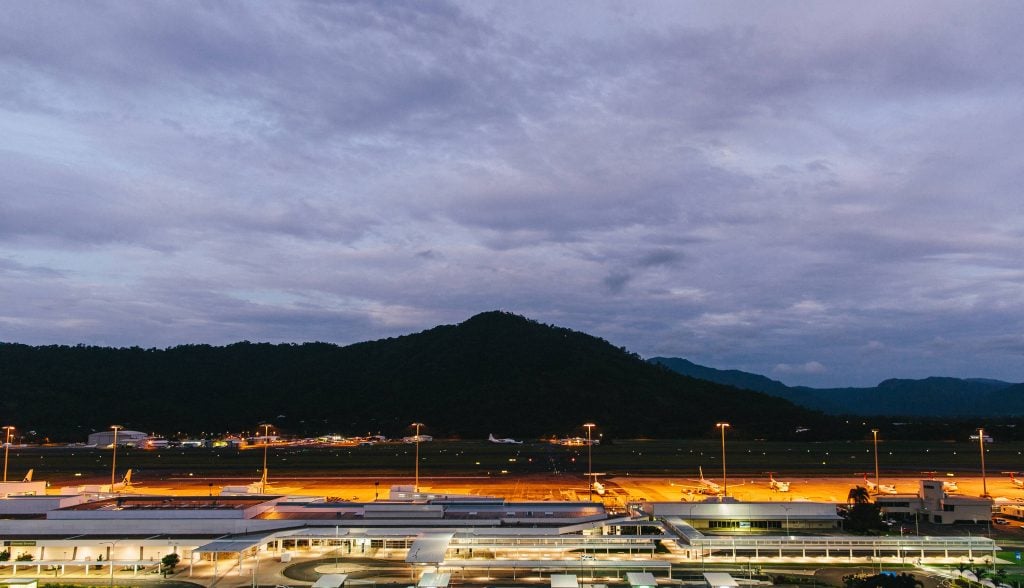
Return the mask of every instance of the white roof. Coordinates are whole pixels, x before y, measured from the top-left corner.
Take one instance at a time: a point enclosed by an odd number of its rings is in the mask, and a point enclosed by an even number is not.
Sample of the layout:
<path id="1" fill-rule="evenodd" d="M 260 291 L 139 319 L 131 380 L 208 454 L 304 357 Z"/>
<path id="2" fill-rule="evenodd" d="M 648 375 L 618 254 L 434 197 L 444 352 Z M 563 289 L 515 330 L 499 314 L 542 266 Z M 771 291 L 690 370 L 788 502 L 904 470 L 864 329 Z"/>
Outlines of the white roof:
<path id="1" fill-rule="evenodd" d="M 706 572 L 703 574 L 708 584 L 714 588 L 721 587 L 734 587 L 739 585 L 734 578 L 728 573 L 712 572 Z"/>
<path id="2" fill-rule="evenodd" d="M 348 574 L 325 574 L 320 576 L 313 585 L 313 588 L 340 588 L 344 583 L 347 578 Z"/>
<path id="3" fill-rule="evenodd" d="M 422 534 L 416 538 L 410 547 L 405 560 L 407 563 L 440 564 L 444 562 L 445 555 L 449 544 L 454 535 L 453 531 L 442 533 L 426 533 Z"/>
<path id="4" fill-rule="evenodd" d="M 255 538 L 240 540 L 216 540 L 201 546 L 193 550 L 193 553 L 236 553 L 244 551 L 261 544 L 264 539 L 263 537 L 257 537 Z"/>
<path id="5" fill-rule="evenodd" d="M 424 573 L 421 577 L 417 585 L 420 588 L 445 588 L 449 585 L 450 573 Z"/>
<path id="6" fill-rule="evenodd" d="M 629 584 L 634 587 L 648 587 L 657 586 L 657 582 L 652 573 L 644 572 L 639 573 L 637 572 L 628 572 L 626 575 Z"/>
<path id="7" fill-rule="evenodd" d="M 577 576 L 572 574 L 551 574 L 550 581 L 551 588 L 578 588 L 579 585 L 577 580 Z"/>

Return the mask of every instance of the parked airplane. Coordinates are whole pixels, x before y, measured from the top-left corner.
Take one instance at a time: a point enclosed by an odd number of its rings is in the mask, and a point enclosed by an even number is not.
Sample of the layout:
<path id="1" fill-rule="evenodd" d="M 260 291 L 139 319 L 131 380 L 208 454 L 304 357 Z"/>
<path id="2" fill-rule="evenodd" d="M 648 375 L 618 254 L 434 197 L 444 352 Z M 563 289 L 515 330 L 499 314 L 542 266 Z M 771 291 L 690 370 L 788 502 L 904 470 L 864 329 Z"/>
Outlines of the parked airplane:
<path id="1" fill-rule="evenodd" d="M 114 484 L 93 484 L 70 487 L 65 487 L 61 489 L 61 494 L 105 494 L 128 490 L 133 484 L 131 480 L 132 470 L 128 469 L 122 481 Z"/>
<path id="2" fill-rule="evenodd" d="M 1024 480 L 1015 478 L 1015 472 L 1003 472 L 1009 474 L 1010 480 L 1013 485 L 1017 488 L 1024 488 Z"/>
<path id="3" fill-rule="evenodd" d="M 493 434 L 489 434 L 488 441 L 492 443 L 501 444 L 521 444 L 524 442 L 515 440 L 511 438 L 495 438 Z"/>
<path id="4" fill-rule="evenodd" d="M 895 485 L 881 484 L 876 484 L 868 479 L 867 474 L 863 474 L 863 478 L 869 492 L 873 494 L 898 494 Z"/>
<path id="5" fill-rule="evenodd" d="M 790 483 L 782 481 L 775 480 L 773 476 L 774 472 L 768 472 L 770 478 L 769 489 L 780 492 L 789 492 L 790 487 Z"/>
<path id="6" fill-rule="evenodd" d="M 132 486 L 133 484 L 131 480 L 132 474 L 132 469 L 128 469 L 125 474 L 121 482 L 115 484 L 111 487 L 111 491 L 114 492 L 126 489 Z"/>
<path id="7" fill-rule="evenodd" d="M 594 473 L 591 474 L 593 481 L 590 487 L 572 488 L 578 494 L 586 493 L 592 490 L 596 494 L 603 497 L 606 493 L 606 487 L 598 481 L 597 477 L 605 475 L 604 473 Z"/>
<path id="8" fill-rule="evenodd" d="M 683 492 L 703 494 L 711 496 L 717 496 L 723 493 L 723 487 L 711 480 L 706 479 L 703 475 L 702 466 L 699 466 L 699 478 L 689 481 L 697 483 L 697 486 L 684 486 Z"/>

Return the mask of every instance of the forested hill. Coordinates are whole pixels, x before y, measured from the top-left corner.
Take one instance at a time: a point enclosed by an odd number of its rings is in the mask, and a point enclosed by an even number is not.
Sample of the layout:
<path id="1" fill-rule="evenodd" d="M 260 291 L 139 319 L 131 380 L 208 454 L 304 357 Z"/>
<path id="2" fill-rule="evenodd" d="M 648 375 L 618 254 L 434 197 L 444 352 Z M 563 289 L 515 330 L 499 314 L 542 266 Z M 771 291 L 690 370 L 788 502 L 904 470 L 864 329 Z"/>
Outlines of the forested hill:
<path id="1" fill-rule="evenodd" d="M 791 387 L 761 375 L 735 370 L 720 370 L 699 365 L 680 358 L 655 357 L 648 361 L 666 367 L 681 374 L 709 381 L 761 392 L 785 399 L 802 406 L 832 414 L 843 414 L 867 416 L 881 415 L 907 417 L 935 417 L 948 418 L 971 417 L 1003 417 L 1024 415 L 1024 384 L 1016 384 L 990 379 L 967 379 L 944 377 L 932 377 L 921 379 L 888 379 L 873 387 L 829 388 Z"/>
<path id="2" fill-rule="evenodd" d="M 382 432 L 389 435 L 408 434 L 408 422 L 421 421 L 434 436 L 482 437 L 491 432 L 516 438 L 578 434 L 582 423 L 594 420 L 609 437 L 711 437 L 718 419 L 733 423 L 732 435 L 785 438 L 799 426 L 812 428 L 801 437 L 839 434 L 832 419 L 769 396 L 686 377 L 652 364 L 599 338 L 500 312 L 487 312 L 456 325 L 437 327 L 417 334 L 345 346 L 318 343 L 273 345 L 242 342 L 222 347 L 191 345 L 162 349 L 0 345 L 0 404 L 5 422 L 55 439 L 84 440 L 86 433 L 117 423 L 133 429 L 169 434 L 250 430 L 266 420 L 293 434 Z"/>

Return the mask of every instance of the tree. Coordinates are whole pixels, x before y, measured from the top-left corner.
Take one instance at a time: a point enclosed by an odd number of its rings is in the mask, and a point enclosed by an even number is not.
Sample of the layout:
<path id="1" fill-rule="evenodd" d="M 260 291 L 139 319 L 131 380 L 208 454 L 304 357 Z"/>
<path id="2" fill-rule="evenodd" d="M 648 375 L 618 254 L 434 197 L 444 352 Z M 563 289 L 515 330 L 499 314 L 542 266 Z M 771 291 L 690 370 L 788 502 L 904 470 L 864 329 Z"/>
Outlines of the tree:
<path id="1" fill-rule="evenodd" d="M 852 505 L 840 514 L 846 519 L 845 528 L 850 531 L 857 533 L 870 533 L 882 530 L 883 526 L 880 505 L 871 502 L 867 489 L 858 485 L 848 492 L 848 501 Z"/>
<path id="2" fill-rule="evenodd" d="M 175 568 L 180 561 L 180 558 L 177 553 L 171 553 L 164 556 L 161 561 L 163 567 L 163 571 L 165 578 L 168 573 L 174 573 Z"/>
<path id="3" fill-rule="evenodd" d="M 847 502 L 853 504 L 866 504 L 870 502 L 870 495 L 867 489 L 861 486 L 857 486 L 850 490 L 847 498 Z"/>

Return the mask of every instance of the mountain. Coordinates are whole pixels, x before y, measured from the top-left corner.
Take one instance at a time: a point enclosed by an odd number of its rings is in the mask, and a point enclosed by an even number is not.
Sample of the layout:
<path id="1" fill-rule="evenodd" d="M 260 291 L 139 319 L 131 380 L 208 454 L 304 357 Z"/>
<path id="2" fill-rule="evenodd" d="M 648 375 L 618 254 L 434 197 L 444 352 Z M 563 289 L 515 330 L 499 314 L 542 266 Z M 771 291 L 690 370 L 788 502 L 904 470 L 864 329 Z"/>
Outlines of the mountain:
<path id="1" fill-rule="evenodd" d="M 684 375 L 709 381 L 761 392 L 785 399 L 804 407 L 832 414 L 932 417 L 963 417 L 980 416 L 1003 417 L 1024 414 L 1024 384 L 1014 384 L 992 379 L 964 379 L 944 377 L 931 377 L 919 380 L 907 379 L 888 379 L 874 387 L 821 389 L 806 387 L 791 387 L 761 375 L 735 370 L 720 370 L 699 365 L 680 358 L 655 357 L 648 360 Z"/>
<path id="2" fill-rule="evenodd" d="M 173 433 L 252 430 L 266 420 L 291 433 L 406 434 L 411 421 L 425 422 L 428 435 L 482 437 L 495 430 L 517 437 L 578 434 L 582 423 L 596 421 L 605 437 L 708 437 L 719 419 L 730 421 L 737 435 L 787 437 L 799 426 L 811 427 L 811 434 L 836 434 L 836 420 L 766 395 L 678 375 L 592 336 L 502 312 L 486 312 L 457 325 L 440 326 L 415 334 L 346 346 L 318 343 L 292 344 L 238 343 L 226 346 L 190 345 L 158 349 L 0 344 L 0 410 L 21 430 L 33 429 L 56 439 L 83 440 L 87 432 L 117 423 L 132 429 Z"/>

